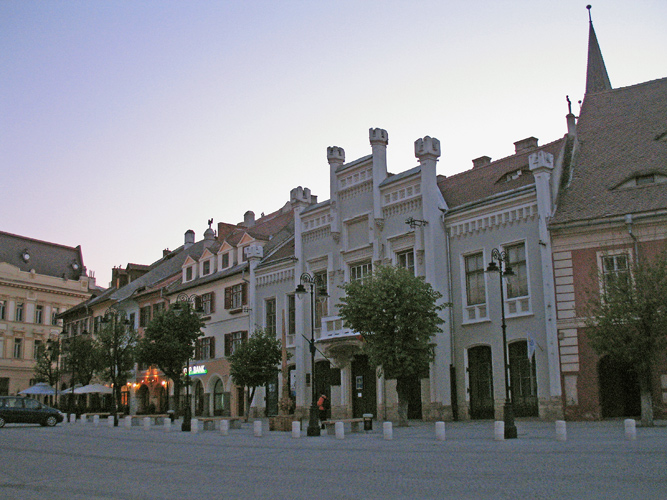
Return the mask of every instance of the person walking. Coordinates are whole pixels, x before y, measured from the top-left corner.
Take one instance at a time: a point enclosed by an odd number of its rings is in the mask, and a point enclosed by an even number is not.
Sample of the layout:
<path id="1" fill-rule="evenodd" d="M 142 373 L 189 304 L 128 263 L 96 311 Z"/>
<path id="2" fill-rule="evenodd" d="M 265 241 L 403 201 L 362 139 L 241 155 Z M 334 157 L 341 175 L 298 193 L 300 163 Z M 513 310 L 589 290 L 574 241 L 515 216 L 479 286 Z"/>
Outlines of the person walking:
<path id="1" fill-rule="evenodd" d="M 327 420 L 328 400 L 327 396 L 322 393 L 317 403 L 318 408 L 319 412 L 319 416 L 321 427 L 324 428 L 323 422 Z"/>

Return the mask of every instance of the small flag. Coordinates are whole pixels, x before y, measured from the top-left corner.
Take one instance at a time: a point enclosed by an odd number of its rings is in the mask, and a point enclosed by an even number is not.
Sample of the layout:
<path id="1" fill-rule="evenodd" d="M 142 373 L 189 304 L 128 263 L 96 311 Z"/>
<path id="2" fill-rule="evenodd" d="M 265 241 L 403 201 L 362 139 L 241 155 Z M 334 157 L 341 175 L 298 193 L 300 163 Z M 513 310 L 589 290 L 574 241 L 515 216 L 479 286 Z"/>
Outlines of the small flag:
<path id="1" fill-rule="evenodd" d="M 535 352 L 536 348 L 536 343 L 534 338 L 529 334 L 527 334 L 527 350 L 529 362 L 532 358 Z"/>

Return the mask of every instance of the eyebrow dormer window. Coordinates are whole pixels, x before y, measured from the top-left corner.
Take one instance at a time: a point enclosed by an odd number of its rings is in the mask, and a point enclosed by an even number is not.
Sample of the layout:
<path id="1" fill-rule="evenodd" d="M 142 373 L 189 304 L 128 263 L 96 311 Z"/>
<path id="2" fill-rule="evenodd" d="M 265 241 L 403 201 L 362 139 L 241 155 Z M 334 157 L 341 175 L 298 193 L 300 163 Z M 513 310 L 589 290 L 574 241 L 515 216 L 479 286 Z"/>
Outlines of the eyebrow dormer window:
<path id="1" fill-rule="evenodd" d="M 637 176 L 635 180 L 636 180 L 636 185 L 639 186 L 644 185 L 651 184 L 655 183 L 655 174 L 647 174 L 649 175 L 645 175 Z"/>

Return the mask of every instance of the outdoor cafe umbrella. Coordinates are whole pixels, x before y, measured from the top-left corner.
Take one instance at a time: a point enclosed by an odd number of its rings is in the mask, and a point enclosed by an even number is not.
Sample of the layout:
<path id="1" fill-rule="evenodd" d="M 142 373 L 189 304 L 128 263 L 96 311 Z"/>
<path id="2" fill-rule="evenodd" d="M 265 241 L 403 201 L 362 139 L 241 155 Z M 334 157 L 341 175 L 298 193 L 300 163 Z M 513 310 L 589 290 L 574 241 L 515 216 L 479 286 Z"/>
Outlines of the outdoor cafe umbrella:
<path id="1" fill-rule="evenodd" d="M 20 392 L 19 394 L 24 395 L 55 395 L 55 390 L 49 384 L 44 382 L 40 382 L 31 387 Z"/>
<path id="2" fill-rule="evenodd" d="M 73 389 L 75 394 L 89 394 L 93 393 L 104 394 L 109 394 L 113 393 L 112 388 L 105 386 L 101 384 L 91 384 Z"/>

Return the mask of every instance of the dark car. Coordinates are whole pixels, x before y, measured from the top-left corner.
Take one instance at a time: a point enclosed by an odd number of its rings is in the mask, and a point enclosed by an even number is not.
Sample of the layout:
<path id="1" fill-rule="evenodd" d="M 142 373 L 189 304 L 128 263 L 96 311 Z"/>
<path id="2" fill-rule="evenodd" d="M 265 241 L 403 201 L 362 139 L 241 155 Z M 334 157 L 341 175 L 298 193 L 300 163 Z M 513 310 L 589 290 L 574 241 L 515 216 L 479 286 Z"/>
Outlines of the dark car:
<path id="1" fill-rule="evenodd" d="M 53 427 L 58 423 L 63 421 L 63 415 L 57 410 L 42 404 L 38 400 L 22 397 L 0 397 L 0 429 L 7 423 L 34 423 L 46 426 Z"/>

